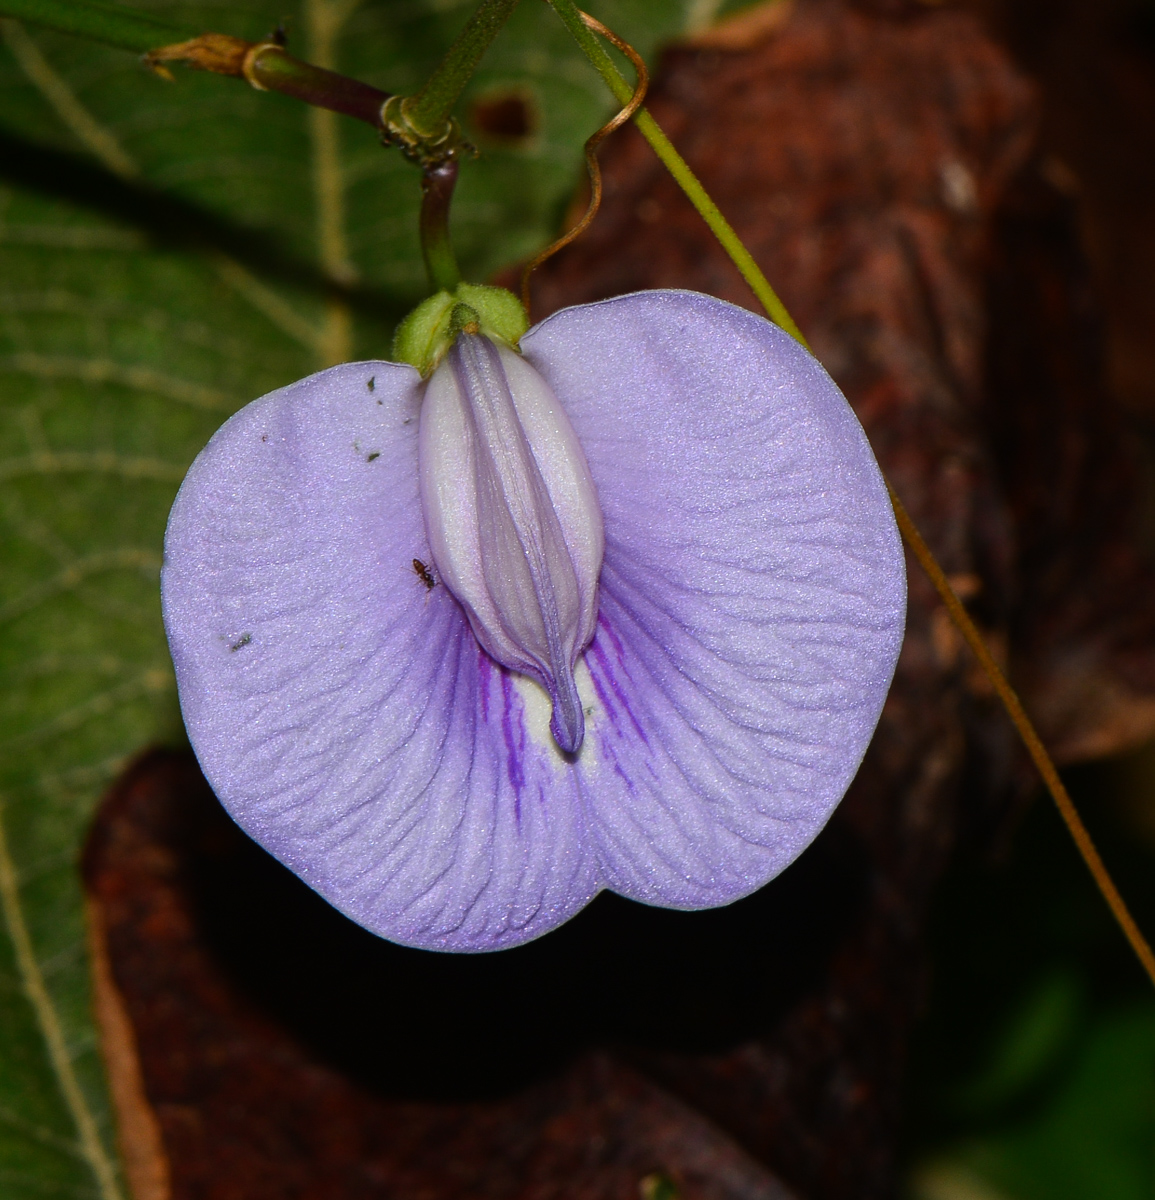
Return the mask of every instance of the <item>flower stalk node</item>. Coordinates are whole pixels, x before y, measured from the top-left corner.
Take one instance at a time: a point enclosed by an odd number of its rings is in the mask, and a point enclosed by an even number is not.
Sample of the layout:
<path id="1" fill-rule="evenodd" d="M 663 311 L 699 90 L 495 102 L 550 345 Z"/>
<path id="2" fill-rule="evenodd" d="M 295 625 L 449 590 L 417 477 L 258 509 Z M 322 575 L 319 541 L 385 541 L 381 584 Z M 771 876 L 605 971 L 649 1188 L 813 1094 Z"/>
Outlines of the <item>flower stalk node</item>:
<path id="1" fill-rule="evenodd" d="M 397 147 L 407 160 L 425 169 L 454 161 L 463 154 L 476 155 L 476 150 L 463 136 L 456 118 L 447 118 L 435 132 L 429 133 L 418 128 L 409 120 L 414 101 L 413 97 L 390 96 L 381 106 L 380 117 L 382 144 Z"/>
<path id="2" fill-rule="evenodd" d="M 283 54 L 285 48 L 279 43 L 270 41 L 257 43 L 250 47 L 244 56 L 241 66 L 241 74 L 255 90 L 264 91 L 269 90 L 258 74 L 256 64 L 258 57 L 267 51 Z"/>

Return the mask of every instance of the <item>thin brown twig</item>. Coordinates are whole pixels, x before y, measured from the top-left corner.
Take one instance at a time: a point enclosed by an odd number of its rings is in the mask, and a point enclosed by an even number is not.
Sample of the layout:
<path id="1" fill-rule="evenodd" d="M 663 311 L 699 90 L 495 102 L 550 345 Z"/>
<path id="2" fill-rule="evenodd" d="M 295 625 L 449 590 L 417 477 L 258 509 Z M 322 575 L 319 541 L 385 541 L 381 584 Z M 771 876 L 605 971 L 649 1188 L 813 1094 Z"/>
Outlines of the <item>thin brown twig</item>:
<path id="1" fill-rule="evenodd" d="M 1133 918 L 1105 866 L 1054 764 L 1016 694 L 900 499 L 888 481 L 887 486 L 900 531 L 934 586 L 952 618 L 991 682 L 1041 776 L 1087 867 L 1144 969 L 1155 984 L 1155 955 Z"/>
<path id="2" fill-rule="evenodd" d="M 591 136 L 585 143 L 585 155 L 591 190 L 590 201 L 581 220 L 528 263 L 523 271 L 521 283 L 521 300 L 527 312 L 530 308 L 530 276 L 535 269 L 583 233 L 594 219 L 600 206 L 602 195 L 601 173 L 596 154 L 597 148 L 606 137 L 631 119 L 643 103 L 649 84 L 649 75 L 643 60 L 636 50 L 602 23 L 585 12 L 579 14 L 586 26 L 610 42 L 629 59 L 635 69 L 637 80 L 633 94 L 627 104 L 612 118 Z"/>

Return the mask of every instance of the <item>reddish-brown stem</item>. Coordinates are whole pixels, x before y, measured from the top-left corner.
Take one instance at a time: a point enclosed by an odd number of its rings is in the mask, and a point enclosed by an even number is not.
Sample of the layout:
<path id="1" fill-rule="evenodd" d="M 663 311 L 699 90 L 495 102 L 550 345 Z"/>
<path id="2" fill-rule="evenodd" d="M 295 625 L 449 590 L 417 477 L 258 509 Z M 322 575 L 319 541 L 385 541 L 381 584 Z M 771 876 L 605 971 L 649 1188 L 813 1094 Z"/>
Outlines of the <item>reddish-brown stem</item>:
<path id="1" fill-rule="evenodd" d="M 449 235 L 448 221 L 450 208 L 458 173 L 458 161 L 454 158 L 424 168 L 422 179 L 422 204 L 420 218 L 420 233 L 423 256 L 431 286 L 434 291 L 452 291 L 462 282 Z"/>
<path id="2" fill-rule="evenodd" d="M 314 106 L 331 110 L 383 129 L 382 107 L 390 94 L 359 81 L 297 59 L 273 42 L 253 43 L 221 34 L 210 33 L 188 41 L 158 48 L 149 52 L 144 58 L 153 68 L 164 71 L 167 63 L 182 62 L 191 67 L 246 80 L 257 89 L 282 93 Z"/>
<path id="3" fill-rule="evenodd" d="M 315 106 L 322 107 L 365 122 L 378 128 L 382 126 L 381 111 L 390 94 L 362 82 L 298 60 L 276 47 L 268 46 L 253 57 L 248 76 L 252 83 L 269 91 L 276 91 Z"/>

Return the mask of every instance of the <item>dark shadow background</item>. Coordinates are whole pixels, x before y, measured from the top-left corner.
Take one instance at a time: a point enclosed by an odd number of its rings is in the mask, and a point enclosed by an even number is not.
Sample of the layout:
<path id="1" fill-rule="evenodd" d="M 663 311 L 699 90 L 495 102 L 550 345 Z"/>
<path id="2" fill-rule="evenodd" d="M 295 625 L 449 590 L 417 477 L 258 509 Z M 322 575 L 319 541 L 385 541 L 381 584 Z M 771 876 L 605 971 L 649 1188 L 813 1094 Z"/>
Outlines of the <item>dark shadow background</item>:
<path id="1" fill-rule="evenodd" d="M 750 1040 L 815 985 L 838 937 L 852 919 L 865 887 L 865 864 L 845 835 L 831 828 L 785 873 L 753 896 L 726 908 L 688 914 L 649 908 L 606 893 L 561 929 L 524 947 L 482 956 L 440 954 L 394 946 L 350 922 L 244 835 L 225 828 L 226 817 L 207 814 L 192 836 L 189 880 L 204 938 L 231 977 L 251 999 L 336 1068 L 382 1095 L 445 1101 L 498 1097 L 550 1076 L 586 1048 L 603 1045 L 701 1053 L 721 1051 Z"/>

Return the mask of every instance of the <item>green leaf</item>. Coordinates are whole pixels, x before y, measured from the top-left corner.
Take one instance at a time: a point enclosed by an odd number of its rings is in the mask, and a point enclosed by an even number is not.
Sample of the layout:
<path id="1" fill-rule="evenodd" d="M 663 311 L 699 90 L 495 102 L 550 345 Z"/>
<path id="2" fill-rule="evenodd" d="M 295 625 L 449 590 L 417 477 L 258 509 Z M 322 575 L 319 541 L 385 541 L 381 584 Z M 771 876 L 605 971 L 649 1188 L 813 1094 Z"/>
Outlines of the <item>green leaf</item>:
<path id="1" fill-rule="evenodd" d="M 378 145 L 373 130 L 218 77 L 180 71 L 175 85 L 161 81 L 120 50 L 4 20 L 0 62 L 0 699 L 0 1194 L 11 1199 L 122 1196 L 109 1105 L 91 1016 L 78 853 L 95 802 L 126 761 L 147 744 L 182 736 L 156 592 L 165 518 L 184 470 L 220 422 L 240 404 L 336 360 L 387 355 L 394 323 L 425 294 L 415 223 L 420 189 L 414 168 Z M 533 110 L 530 136 L 514 146 L 478 140 L 481 157 L 464 165 L 453 227 L 466 277 L 479 281 L 548 241 L 580 176 L 581 144 L 614 107 L 545 4 L 526 2 L 494 46 L 462 101 L 465 120 L 475 99 L 504 92 L 524 97 Z M 469 5 L 426 0 L 397 3 L 307 0 L 288 29 L 293 52 L 395 92 L 415 91 L 466 19 Z M 140 17 L 255 39 L 266 35 L 286 13 L 283 4 L 267 0 L 242 7 L 158 6 Z M 597 14 L 647 54 L 686 14 L 668 0 L 606 0 Z"/>
<path id="2" fill-rule="evenodd" d="M 55 31 L 80 36 L 120 48 L 141 53 L 167 43 L 194 36 L 192 32 L 120 6 L 87 2 L 83 0 L 0 0 L 0 16 L 25 20 Z"/>
<path id="3" fill-rule="evenodd" d="M 1076 1034 L 1083 1000 L 1080 980 L 1068 971 L 1054 971 L 1036 982 L 999 1032 L 988 1060 L 954 1092 L 952 1107 L 957 1114 L 982 1116 L 1010 1105 L 1044 1081 L 1062 1060 Z"/>
<path id="4" fill-rule="evenodd" d="M 1155 1186 L 1155 1013 L 1147 1003 L 1104 1014 L 1095 1022 L 1070 1069 L 1044 1101 L 1018 1122 L 966 1143 L 921 1173 L 914 1188 L 916 1200 L 947 1200 L 948 1196 L 1012 1200 L 1149 1200 Z"/>

